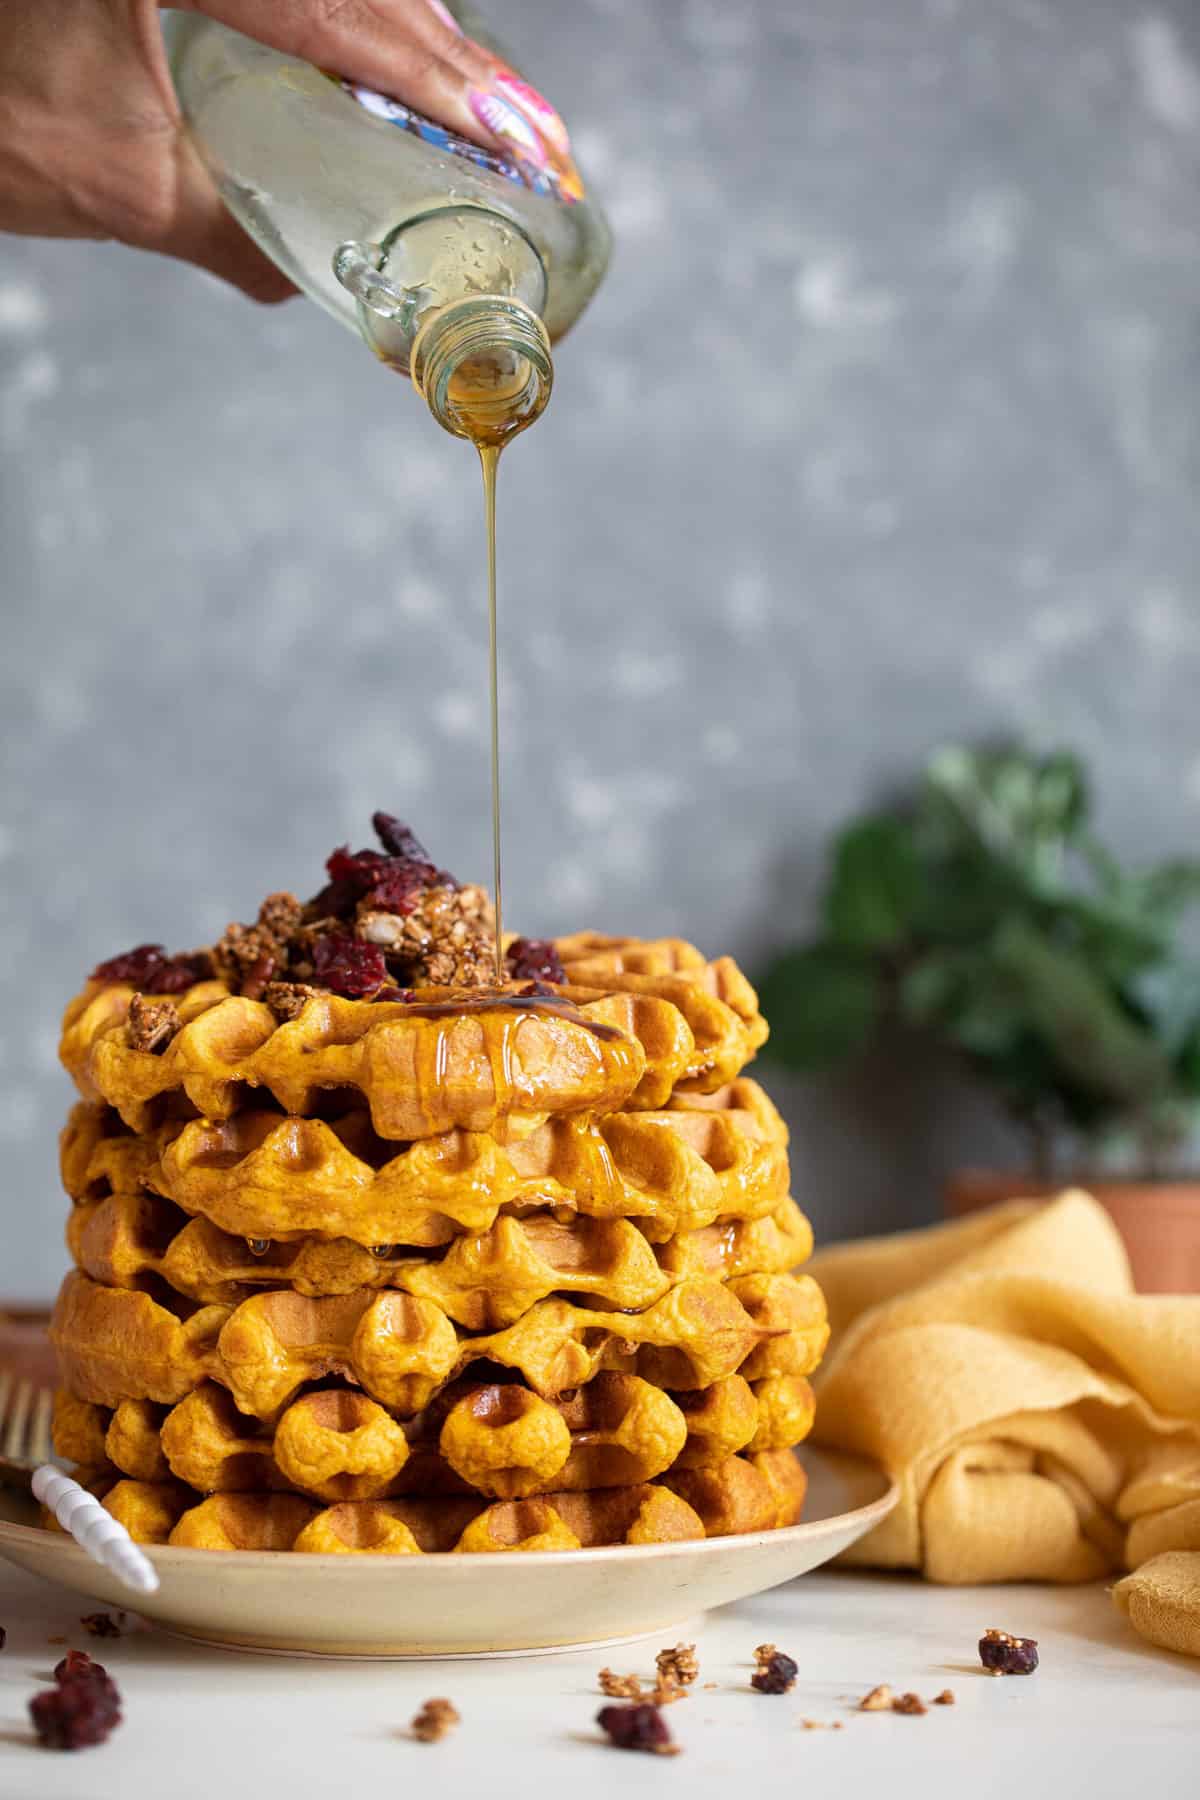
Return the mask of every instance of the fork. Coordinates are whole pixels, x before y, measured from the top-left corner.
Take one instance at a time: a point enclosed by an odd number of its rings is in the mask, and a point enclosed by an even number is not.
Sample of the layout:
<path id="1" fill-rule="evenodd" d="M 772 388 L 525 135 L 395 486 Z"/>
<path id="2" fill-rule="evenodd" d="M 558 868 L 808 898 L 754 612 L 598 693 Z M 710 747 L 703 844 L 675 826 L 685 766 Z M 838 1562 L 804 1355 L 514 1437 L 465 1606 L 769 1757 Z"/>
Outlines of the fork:
<path id="1" fill-rule="evenodd" d="M 0 1368 L 0 1486 L 14 1486 L 29 1489 L 34 1468 L 50 1461 L 53 1455 L 51 1426 L 54 1396 L 49 1388 L 37 1386 L 27 1378 L 19 1378 L 13 1370 Z"/>
<path id="2" fill-rule="evenodd" d="M 125 1529 L 85 1488 L 53 1466 L 52 1420 L 53 1396 L 51 1390 L 0 1368 L 0 1485 L 26 1489 L 53 1512 L 60 1525 L 87 1554 L 136 1592 L 151 1593 L 160 1586 L 156 1570 Z"/>

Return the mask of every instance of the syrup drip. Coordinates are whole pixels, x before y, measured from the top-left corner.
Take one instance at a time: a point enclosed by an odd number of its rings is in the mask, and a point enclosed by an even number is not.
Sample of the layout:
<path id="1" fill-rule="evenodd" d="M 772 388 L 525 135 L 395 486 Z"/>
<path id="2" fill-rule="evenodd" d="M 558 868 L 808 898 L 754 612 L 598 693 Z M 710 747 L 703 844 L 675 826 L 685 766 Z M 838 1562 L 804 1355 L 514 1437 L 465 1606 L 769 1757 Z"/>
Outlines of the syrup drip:
<path id="1" fill-rule="evenodd" d="M 448 1001 L 406 1003 L 403 1016 L 435 1020 L 498 1012 L 515 1014 L 536 1013 L 559 1017 L 583 1027 L 603 1042 L 620 1040 L 624 1035 L 619 1029 L 589 1018 L 566 996 L 491 995 L 487 993 Z"/>
<path id="2" fill-rule="evenodd" d="M 491 790 L 495 926 L 495 966 L 497 983 L 504 982 L 504 967 L 501 860 L 501 802 L 496 561 L 496 481 L 501 446 L 479 442 L 477 446 L 483 479 L 488 566 L 488 599 Z"/>
<path id="3" fill-rule="evenodd" d="M 264 1257 L 271 1251 L 272 1241 L 268 1238 L 258 1238 L 248 1237 L 246 1241 L 248 1250 L 251 1256 L 258 1258 Z"/>

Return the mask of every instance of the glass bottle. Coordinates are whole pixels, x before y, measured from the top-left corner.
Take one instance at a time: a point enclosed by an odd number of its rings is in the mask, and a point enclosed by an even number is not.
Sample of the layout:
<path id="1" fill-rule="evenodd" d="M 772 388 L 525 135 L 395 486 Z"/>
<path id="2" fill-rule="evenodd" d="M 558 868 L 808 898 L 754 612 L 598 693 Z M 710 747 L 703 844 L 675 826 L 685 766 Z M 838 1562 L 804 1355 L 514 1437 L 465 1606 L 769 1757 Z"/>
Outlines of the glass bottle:
<path id="1" fill-rule="evenodd" d="M 225 202 L 252 237 L 303 291 L 362 337 L 386 365 L 411 375 L 440 424 L 477 443 L 499 445 L 538 416 L 549 397 L 553 372 L 551 347 L 578 317 L 604 274 L 611 242 L 604 216 L 583 189 L 464 140 L 392 101 L 259 44 L 200 14 L 169 16 L 167 27 L 173 77 L 188 123 Z M 485 27 L 461 4 L 450 5 L 466 30 L 494 50 Z"/>

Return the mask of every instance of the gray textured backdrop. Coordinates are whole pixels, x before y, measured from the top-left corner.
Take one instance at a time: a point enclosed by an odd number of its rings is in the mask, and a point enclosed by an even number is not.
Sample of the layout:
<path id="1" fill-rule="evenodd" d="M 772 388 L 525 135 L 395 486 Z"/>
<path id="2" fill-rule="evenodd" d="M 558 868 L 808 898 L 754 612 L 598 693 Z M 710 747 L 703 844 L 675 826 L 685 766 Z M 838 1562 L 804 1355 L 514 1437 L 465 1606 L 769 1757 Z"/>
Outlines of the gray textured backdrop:
<path id="1" fill-rule="evenodd" d="M 552 413 L 509 456 L 502 483 L 504 711 L 510 917 L 528 929 L 676 930 L 751 962 L 805 919 L 825 831 L 946 736 L 1011 727 L 1079 744 L 1099 765 L 1105 828 L 1131 853 L 1182 846 L 1200 810 L 1200 618 L 1194 598 L 1200 465 L 1200 20 L 1189 0 L 1143 9 L 1113 0 L 499 0 L 493 16 L 572 121 L 582 157 L 615 222 L 619 252 L 605 289 L 562 356 Z M 448 866 L 487 877 L 484 639 L 477 477 L 466 448 L 440 435 L 410 394 L 310 305 L 262 312 L 191 270 L 112 248 L 0 241 L 0 537 L 5 578 L 1 1141 L 5 1158 L 0 1291 L 50 1292 L 62 1263 L 53 1143 L 68 1097 L 54 1058 L 59 1006 L 94 959 L 144 938 L 203 942 L 275 885 L 312 889 L 323 853 L 383 804 L 410 816 Z M 852 1086 L 784 1090 L 796 1128 L 797 1189 L 825 1233 L 930 1216 L 940 1172 L 958 1156 L 1007 1148 L 989 1115 L 942 1085 L 877 1069 Z"/>

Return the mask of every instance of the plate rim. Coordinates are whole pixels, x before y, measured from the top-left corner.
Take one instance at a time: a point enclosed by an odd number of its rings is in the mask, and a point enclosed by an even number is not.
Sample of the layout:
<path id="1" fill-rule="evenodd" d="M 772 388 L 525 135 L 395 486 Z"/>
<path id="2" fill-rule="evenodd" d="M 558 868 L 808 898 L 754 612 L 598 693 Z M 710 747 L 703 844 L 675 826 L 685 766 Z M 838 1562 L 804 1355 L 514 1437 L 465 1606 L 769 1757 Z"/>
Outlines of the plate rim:
<path id="1" fill-rule="evenodd" d="M 876 1473 L 886 1484 L 882 1495 L 855 1508 L 782 1528 L 644 1545 L 625 1544 L 536 1552 L 539 1567 L 579 1568 L 584 1563 L 653 1557 L 666 1560 L 718 1554 L 735 1548 L 770 1547 L 780 1548 L 861 1522 L 861 1535 L 890 1515 L 901 1498 L 898 1480 L 873 1458 L 839 1448 L 813 1444 L 810 1449 L 821 1457 L 854 1464 Z M 498 1569 L 512 1564 L 513 1551 L 476 1552 L 469 1555 L 447 1551 L 422 1553 L 416 1557 L 375 1552 L 346 1553 L 326 1552 L 305 1554 L 304 1569 L 314 1575 L 323 1569 L 348 1573 L 357 1566 L 368 1572 L 415 1565 L 420 1568 Z M 253 1568 L 272 1569 L 295 1554 L 291 1551 L 209 1550 L 194 1546 L 139 1545 L 155 1567 L 163 1572 L 192 1567 L 197 1557 L 215 1572 L 228 1564 L 248 1573 Z M 41 1526 L 25 1525 L 0 1517 L 0 1556 L 8 1543 L 30 1549 L 59 1547 L 64 1558 L 92 1565 L 94 1560 L 67 1535 Z"/>

